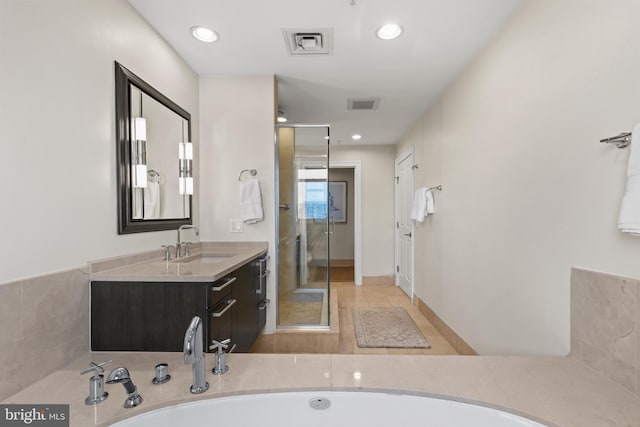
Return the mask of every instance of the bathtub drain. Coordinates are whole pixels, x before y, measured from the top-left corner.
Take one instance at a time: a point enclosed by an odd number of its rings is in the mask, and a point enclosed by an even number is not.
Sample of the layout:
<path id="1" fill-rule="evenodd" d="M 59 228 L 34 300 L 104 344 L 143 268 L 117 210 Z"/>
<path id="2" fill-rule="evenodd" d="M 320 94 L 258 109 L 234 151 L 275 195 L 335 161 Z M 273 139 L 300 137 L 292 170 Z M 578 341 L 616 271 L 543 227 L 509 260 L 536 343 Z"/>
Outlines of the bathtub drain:
<path id="1" fill-rule="evenodd" d="M 320 397 L 316 397 L 318 398 L 312 398 L 309 402 L 309 406 L 313 409 L 320 410 L 324 410 L 329 408 L 331 404 L 330 400 L 326 398 Z"/>

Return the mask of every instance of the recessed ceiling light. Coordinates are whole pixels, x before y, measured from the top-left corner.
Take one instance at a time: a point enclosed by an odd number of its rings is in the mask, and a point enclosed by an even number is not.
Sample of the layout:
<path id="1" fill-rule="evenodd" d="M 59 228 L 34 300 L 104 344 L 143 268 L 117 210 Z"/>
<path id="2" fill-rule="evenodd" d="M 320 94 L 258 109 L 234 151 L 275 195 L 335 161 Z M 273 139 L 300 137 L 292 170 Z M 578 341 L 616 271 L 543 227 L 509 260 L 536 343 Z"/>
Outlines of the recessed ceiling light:
<path id="1" fill-rule="evenodd" d="M 190 30 L 191 34 L 197 39 L 203 42 L 211 43 L 218 40 L 218 35 L 216 32 L 209 28 L 201 26 L 193 26 Z"/>
<path id="2" fill-rule="evenodd" d="M 376 32 L 377 37 L 383 40 L 391 40 L 396 38 L 401 35 L 403 30 L 401 26 L 397 24 L 387 24 L 380 27 Z"/>
<path id="3" fill-rule="evenodd" d="M 354 134 L 353 136 L 352 134 L 352 139 L 355 140 L 359 140 L 363 137 L 359 134 Z"/>

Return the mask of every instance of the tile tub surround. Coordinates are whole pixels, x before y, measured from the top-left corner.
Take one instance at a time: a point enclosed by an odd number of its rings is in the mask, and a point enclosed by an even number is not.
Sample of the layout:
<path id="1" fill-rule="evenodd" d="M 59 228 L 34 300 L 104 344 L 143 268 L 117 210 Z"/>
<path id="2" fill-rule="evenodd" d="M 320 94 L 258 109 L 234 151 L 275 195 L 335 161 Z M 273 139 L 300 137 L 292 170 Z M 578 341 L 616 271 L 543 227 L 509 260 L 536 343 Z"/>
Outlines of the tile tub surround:
<path id="1" fill-rule="evenodd" d="M 493 407 L 503 408 L 564 427 L 609 426 L 640 426 L 640 398 L 575 360 L 563 357 L 425 356 L 403 355 L 275 355 L 232 354 L 228 356 L 229 373 L 218 377 L 210 374 L 214 355 L 206 354 L 207 379 L 211 388 L 203 394 L 193 395 L 188 392 L 191 381 L 191 366 L 183 364 L 182 353 L 87 353 L 63 368 L 7 399 L 2 403 L 70 403 L 70 420 L 73 427 L 102 426 L 141 413 L 172 404 L 235 394 L 300 390 L 365 390 L 392 391 L 401 390 L 449 397 L 457 400 L 482 402 Z M 108 399 L 96 407 L 84 405 L 89 378 L 78 374 L 92 360 L 98 362 L 110 359 L 114 361 L 107 371 L 119 366 L 126 366 L 145 401 L 140 407 L 125 410 L 122 406 L 126 395 L 119 385 L 107 385 Z M 168 363 L 172 380 L 163 385 L 153 385 L 154 365 L 160 362 Z"/>
<path id="2" fill-rule="evenodd" d="M 180 262 L 173 260 L 168 262 L 164 260 L 164 250 L 156 250 L 143 253 L 89 262 L 90 280 L 109 281 L 194 282 L 204 282 L 213 281 L 238 268 L 249 260 L 267 253 L 268 247 L 267 242 L 201 242 L 193 246 L 192 255 L 181 259 Z M 229 256 L 225 260 L 217 263 L 197 262 L 198 255 L 212 255 Z"/>
<path id="3" fill-rule="evenodd" d="M 4 399 L 72 361 L 89 350 L 89 282 L 87 268 L 79 268 L 22 280 L 0 285 L 0 376 L 0 400 Z"/>
<path id="4" fill-rule="evenodd" d="M 640 280 L 628 278 L 581 269 L 573 268 L 571 275 L 571 349 L 570 356 L 609 378 L 637 395 L 640 395 L 640 339 L 639 335 L 640 321 Z"/>

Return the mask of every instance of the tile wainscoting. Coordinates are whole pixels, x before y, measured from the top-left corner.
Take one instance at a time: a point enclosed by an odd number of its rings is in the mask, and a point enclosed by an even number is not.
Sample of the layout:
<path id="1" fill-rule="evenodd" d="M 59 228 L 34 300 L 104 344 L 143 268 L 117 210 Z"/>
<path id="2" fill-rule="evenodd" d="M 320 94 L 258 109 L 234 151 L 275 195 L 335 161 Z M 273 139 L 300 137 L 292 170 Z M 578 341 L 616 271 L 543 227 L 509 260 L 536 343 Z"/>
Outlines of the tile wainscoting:
<path id="1" fill-rule="evenodd" d="M 0 285 L 0 365 L 0 401 L 28 386 L 54 371 L 76 359 L 89 350 L 89 278 L 87 268 L 78 268 Z"/>
<path id="2" fill-rule="evenodd" d="M 569 356 L 577 360 L 609 378 L 620 385 L 640 396 L 640 340 L 638 336 L 638 329 L 640 325 L 640 300 L 638 296 L 640 289 L 640 280 L 621 277 L 577 268 L 573 268 L 571 275 L 571 351 Z"/>

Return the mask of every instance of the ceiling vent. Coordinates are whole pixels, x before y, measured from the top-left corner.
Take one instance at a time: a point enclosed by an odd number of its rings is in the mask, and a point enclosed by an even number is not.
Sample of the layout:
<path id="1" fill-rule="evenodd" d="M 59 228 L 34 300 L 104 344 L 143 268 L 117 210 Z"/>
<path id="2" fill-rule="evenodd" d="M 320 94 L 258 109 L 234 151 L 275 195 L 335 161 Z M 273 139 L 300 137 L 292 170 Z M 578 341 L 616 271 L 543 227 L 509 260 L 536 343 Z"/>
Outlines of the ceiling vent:
<path id="1" fill-rule="evenodd" d="M 373 110 L 377 109 L 380 100 L 379 98 L 357 99 L 350 98 L 346 101 L 348 102 L 347 109 L 350 110 Z"/>
<path id="2" fill-rule="evenodd" d="M 298 30 L 286 29 L 282 30 L 286 45 L 289 55 L 330 55 L 332 52 L 332 29 L 327 29 Z"/>

